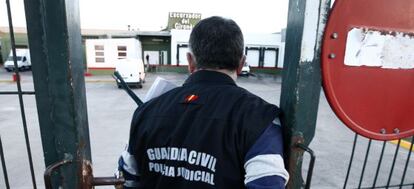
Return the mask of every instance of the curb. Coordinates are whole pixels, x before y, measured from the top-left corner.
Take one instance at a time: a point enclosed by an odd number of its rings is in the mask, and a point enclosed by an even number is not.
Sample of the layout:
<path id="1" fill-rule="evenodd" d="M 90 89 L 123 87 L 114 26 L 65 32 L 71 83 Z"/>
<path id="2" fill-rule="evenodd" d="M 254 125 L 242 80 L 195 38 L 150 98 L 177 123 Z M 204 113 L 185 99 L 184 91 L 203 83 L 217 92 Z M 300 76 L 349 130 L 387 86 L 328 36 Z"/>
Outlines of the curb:
<path id="1" fill-rule="evenodd" d="M 13 81 L 11 80 L 0 80 L 0 83 L 13 83 Z"/>
<path id="2" fill-rule="evenodd" d="M 115 83 L 115 80 L 86 80 L 85 83 Z"/>
<path id="3" fill-rule="evenodd" d="M 414 147 L 412 143 L 401 139 L 400 146 L 408 150 L 410 150 L 410 146 L 411 147 L 411 151 L 414 151 Z M 398 140 L 394 140 L 390 141 L 390 143 L 397 145 L 398 145 Z"/>

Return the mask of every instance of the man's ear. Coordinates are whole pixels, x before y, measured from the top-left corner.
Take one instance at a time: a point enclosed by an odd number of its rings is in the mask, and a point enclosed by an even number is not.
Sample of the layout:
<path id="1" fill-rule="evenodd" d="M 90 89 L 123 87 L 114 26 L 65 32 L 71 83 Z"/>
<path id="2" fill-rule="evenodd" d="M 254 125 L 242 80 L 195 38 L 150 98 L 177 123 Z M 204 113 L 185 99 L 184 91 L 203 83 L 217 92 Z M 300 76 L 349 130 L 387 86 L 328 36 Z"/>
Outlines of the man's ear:
<path id="1" fill-rule="evenodd" d="M 243 55 L 240 61 L 239 66 L 237 69 L 237 74 L 240 74 L 242 69 L 244 65 L 246 60 L 246 56 L 244 55 Z"/>
<path id="2" fill-rule="evenodd" d="M 195 58 L 193 54 L 189 52 L 187 52 L 186 56 L 187 55 L 188 66 L 188 70 L 191 74 L 192 73 L 196 70 L 196 67 Z"/>

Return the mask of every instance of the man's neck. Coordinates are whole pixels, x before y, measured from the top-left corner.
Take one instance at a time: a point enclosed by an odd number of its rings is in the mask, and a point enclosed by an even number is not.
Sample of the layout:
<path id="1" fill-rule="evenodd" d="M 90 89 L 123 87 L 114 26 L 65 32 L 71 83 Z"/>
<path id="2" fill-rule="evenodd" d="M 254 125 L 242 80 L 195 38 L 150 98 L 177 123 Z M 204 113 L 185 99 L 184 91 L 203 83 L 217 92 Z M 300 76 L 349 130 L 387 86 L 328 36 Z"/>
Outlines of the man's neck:
<path id="1" fill-rule="evenodd" d="M 196 72 L 200 70 L 204 70 L 213 71 L 219 72 L 227 75 L 233 79 L 235 82 L 237 78 L 237 74 L 236 71 L 232 71 L 225 69 L 216 69 L 202 68 L 204 69 L 200 69 L 196 70 Z"/>

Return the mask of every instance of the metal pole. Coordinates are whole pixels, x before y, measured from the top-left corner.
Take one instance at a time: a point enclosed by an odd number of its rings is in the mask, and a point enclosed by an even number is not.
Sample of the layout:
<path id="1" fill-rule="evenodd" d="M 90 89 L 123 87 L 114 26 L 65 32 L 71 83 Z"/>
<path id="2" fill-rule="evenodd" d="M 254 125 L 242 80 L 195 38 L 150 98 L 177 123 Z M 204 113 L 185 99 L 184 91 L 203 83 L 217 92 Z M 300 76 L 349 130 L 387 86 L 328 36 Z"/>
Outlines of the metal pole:
<path id="1" fill-rule="evenodd" d="M 63 167 L 51 175 L 51 180 L 53 188 L 81 188 L 82 164 L 83 160 L 90 160 L 91 156 L 87 115 L 85 87 L 83 55 L 80 30 L 79 5 L 78 0 L 24 0 L 25 5 L 26 21 L 32 61 L 32 68 L 39 122 L 45 161 L 45 165 L 48 166 L 66 159 L 73 159 L 74 163 Z"/>
<path id="2" fill-rule="evenodd" d="M 369 139 L 369 140 L 366 153 L 365 158 L 363 165 L 363 166 L 360 179 L 359 183 L 358 188 L 361 188 L 363 180 L 366 167 L 369 156 L 370 149 L 372 141 L 372 139 Z"/>
<path id="3" fill-rule="evenodd" d="M 34 173 L 33 163 L 30 144 L 27 128 L 26 118 L 25 113 L 24 104 L 21 85 L 19 70 L 17 62 L 16 52 L 15 45 L 15 40 L 13 27 L 11 11 L 10 4 L 9 0 L 6 0 L 8 17 L 9 27 L 10 37 L 12 50 L 14 66 L 14 70 L 17 77 L 17 83 L 18 95 L 20 106 L 22 120 L 24 133 L 25 141 L 26 145 L 26 149 L 28 156 L 30 170 L 33 187 L 34 189 L 38 188 L 36 186 L 35 174 Z"/>
<path id="4" fill-rule="evenodd" d="M 409 151 L 405 165 L 404 169 L 403 174 L 400 185 L 401 185 L 400 188 L 402 188 L 402 184 L 403 185 L 406 174 L 407 169 L 409 164 L 411 155 L 413 150 L 411 149 L 413 149 L 414 141 L 414 136 L 412 136 L 411 144 L 409 150 Z"/>
<path id="5" fill-rule="evenodd" d="M 2 91 L 1 90 L 0 95 L 20 95 L 18 94 L 27 95 L 33 95 L 36 93 L 33 91 L 22 91 L 18 92 L 12 91 Z"/>
<path id="6" fill-rule="evenodd" d="M 123 88 L 131 98 L 135 101 L 138 106 L 139 106 L 143 105 L 143 103 L 141 99 L 131 90 L 123 79 L 121 75 L 120 75 L 118 71 L 115 71 L 114 73 L 115 79 L 118 79 L 120 81 L 121 85 Z"/>
<path id="7" fill-rule="evenodd" d="M 305 151 L 309 153 L 310 157 L 310 161 L 308 169 L 308 172 L 304 189 L 310 189 L 311 183 L 313 172 L 315 161 L 316 158 L 314 154 L 313 150 L 312 150 L 306 146 L 303 146 L 305 145 L 299 143 L 297 146 Z"/>
<path id="8" fill-rule="evenodd" d="M 395 154 L 394 153 L 393 161 L 391 167 L 390 173 L 388 179 L 386 187 L 388 188 L 390 186 L 392 175 L 393 177 L 393 171 L 395 167 L 395 165 L 397 158 L 400 146 L 401 140 L 403 139 L 399 139 L 396 147 Z"/>
<path id="9" fill-rule="evenodd" d="M 352 167 L 353 159 L 355 152 L 356 145 L 358 137 L 358 134 L 355 134 L 352 150 L 350 158 L 350 161 L 348 167 L 346 176 L 344 184 L 343 189 L 347 189 L 346 188 L 348 181 L 350 173 Z"/>
<path id="10" fill-rule="evenodd" d="M 280 104 L 283 114 L 281 119 L 284 128 L 285 146 L 288 162 L 286 162 L 288 170 L 291 176 L 288 185 L 289 188 L 301 188 L 303 181 L 301 174 L 303 150 L 299 150 L 295 149 L 296 144 L 302 140 L 304 145 L 308 146 L 314 136 L 321 86 L 320 56 L 322 36 L 330 7 L 330 0 L 290 0 L 289 4 L 288 23 L 286 33 L 286 40 L 284 64 L 282 90 Z"/>
<path id="11" fill-rule="evenodd" d="M 374 180 L 372 187 L 373 188 L 377 187 L 376 186 L 376 184 L 378 177 L 381 166 L 382 160 L 383 160 L 384 152 L 386 145 L 387 142 L 385 141 L 383 141 L 383 144 L 380 156 L 380 159 L 379 159 L 375 175 Z"/>
<path id="12" fill-rule="evenodd" d="M 6 188 L 9 189 L 10 189 L 10 187 L 9 183 L 7 170 L 5 160 L 4 154 L 3 147 L 1 139 L 1 135 L 0 137 L 0 155 L 2 167 L 4 177 L 5 181 Z"/>

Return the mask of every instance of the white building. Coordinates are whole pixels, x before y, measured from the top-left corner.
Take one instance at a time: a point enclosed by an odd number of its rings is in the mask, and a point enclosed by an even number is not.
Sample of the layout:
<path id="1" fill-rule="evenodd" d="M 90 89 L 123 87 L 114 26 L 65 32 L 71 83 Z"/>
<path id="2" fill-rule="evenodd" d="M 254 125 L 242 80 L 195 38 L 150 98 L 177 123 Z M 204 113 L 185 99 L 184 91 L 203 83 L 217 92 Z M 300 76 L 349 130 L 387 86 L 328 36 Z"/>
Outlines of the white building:
<path id="1" fill-rule="evenodd" d="M 145 64 L 169 66 L 177 66 L 184 67 L 188 65 L 186 54 L 189 48 L 189 38 L 192 30 L 180 30 L 172 29 L 171 31 L 151 32 L 150 35 L 146 32 L 139 32 L 135 34 L 135 38 L 89 39 L 85 42 L 87 65 L 88 71 L 96 72 L 97 71 L 112 71 L 115 67 L 114 63 L 117 59 L 128 58 L 135 58 L 142 59 Z M 285 43 L 281 33 L 263 34 L 255 34 L 245 33 L 244 38 L 245 44 L 244 53 L 247 57 L 246 61 L 252 68 L 269 69 L 283 68 L 284 50 Z M 146 58 L 148 54 L 148 61 Z"/>
<path id="2" fill-rule="evenodd" d="M 133 38 L 126 38 L 122 39 L 87 39 L 85 42 L 86 54 L 87 66 L 88 70 L 92 70 L 97 69 L 95 70 L 110 69 L 115 69 L 115 64 L 116 60 L 128 58 L 129 59 L 142 59 L 142 52 L 141 43 L 137 39 Z"/>
<path id="3" fill-rule="evenodd" d="M 191 30 L 178 30 L 175 29 L 171 30 L 171 65 L 176 66 L 187 66 L 188 64 L 186 57 L 186 53 L 188 52 L 188 46 Z"/>
<path id="4" fill-rule="evenodd" d="M 245 54 L 247 58 L 246 62 L 252 67 L 263 68 L 283 68 L 284 48 L 285 44 L 282 40 L 282 36 L 281 33 L 263 34 L 244 34 L 245 48 Z M 176 66 L 184 66 L 188 65 L 186 58 L 186 54 L 188 51 L 188 46 L 191 30 L 177 30 L 173 29 L 171 32 L 171 65 Z"/>
<path id="5" fill-rule="evenodd" d="M 251 67 L 266 68 L 283 68 L 284 50 L 285 44 L 282 40 L 282 35 L 279 33 L 274 33 L 270 34 L 244 34 L 245 46 L 245 54 L 247 58 L 246 61 Z"/>

